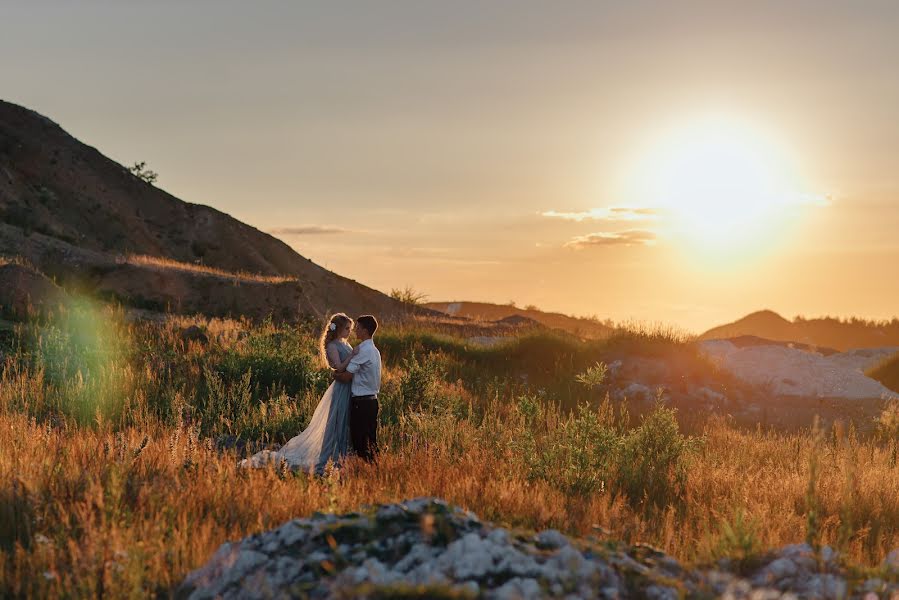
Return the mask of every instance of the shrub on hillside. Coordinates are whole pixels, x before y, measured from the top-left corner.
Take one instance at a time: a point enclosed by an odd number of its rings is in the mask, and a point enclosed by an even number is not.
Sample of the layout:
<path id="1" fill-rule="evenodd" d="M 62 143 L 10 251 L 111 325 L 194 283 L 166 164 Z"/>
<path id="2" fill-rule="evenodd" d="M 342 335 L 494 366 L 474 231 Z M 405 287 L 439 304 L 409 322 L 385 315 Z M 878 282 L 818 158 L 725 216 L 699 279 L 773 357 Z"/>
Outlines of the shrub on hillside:
<path id="1" fill-rule="evenodd" d="M 410 286 L 401 289 L 397 288 L 392 289 L 390 293 L 390 297 L 410 307 L 418 306 L 426 302 L 428 297 L 427 295 L 416 290 Z"/>
<path id="2" fill-rule="evenodd" d="M 675 411 L 658 404 L 652 412 L 641 419 L 641 424 L 624 436 L 620 450 L 615 493 L 623 495 L 633 507 L 648 510 L 662 509 L 671 505 L 677 505 L 682 498 L 687 479 L 689 455 L 697 448 L 699 442 L 694 438 L 684 436 L 680 433 Z"/>
<path id="3" fill-rule="evenodd" d="M 149 184 L 154 185 L 158 178 L 158 174 L 147 167 L 146 161 L 142 161 L 138 162 L 135 162 L 132 166 L 128 167 L 128 171 L 140 179 Z"/>

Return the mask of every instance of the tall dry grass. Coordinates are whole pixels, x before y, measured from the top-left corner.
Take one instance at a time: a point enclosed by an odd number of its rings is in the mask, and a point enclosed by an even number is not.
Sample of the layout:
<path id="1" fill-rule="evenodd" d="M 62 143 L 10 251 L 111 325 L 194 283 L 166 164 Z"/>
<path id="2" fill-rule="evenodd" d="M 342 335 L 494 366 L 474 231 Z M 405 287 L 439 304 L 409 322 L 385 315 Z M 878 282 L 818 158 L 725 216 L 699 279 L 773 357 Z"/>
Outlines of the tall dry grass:
<path id="1" fill-rule="evenodd" d="M 875 565 L 891 547 L 899 547 L 899 473 L 887 449 L 848 440 L 820 444 L 811 436 L 738 432 L 720 423 L 709 425 L 705 447 L 691 462 L 682 506 L 649 516 L 606 494 L 570 495 L 544 482 L 528 481 L 502 440 L 484 442 L 485 426 L 463 421 L 451 429 L 437 427 L 422 431 L 409 422 L 387 433 L 391 441 L 376 467 L 351 461 L 342 470 L 324 478 L 281 473 L 277 469 L 239 472 L 235 456 L 214 451 L 192 428 L 129 428 L 118 433 L 107 428 L 49 427 L 14 413 L 0 416 L 0 577 L 4 596 L 73 597 L 142 597 L 172 591 L 187 572 L 203 563 L 220 544 L 317 511 L 351 511 L 365 503 L 388 502 L 421 495 L 438 495 L 506 526 L 532 528 L 554 527 L 575 535 L 596 534 L 595 524 L 608 530 L 611 538 L 651 543 L 687 561 L 705 561 L 742 551 L 727 533 L 742 517 L 750 553 L 807 539 L 807 489 L 812 455 L 821 462 L 815 492 L 820 501 L 820 527 L 814 542 L 840 546 L 852 561 Z"/>
<path id="2" fill-rule="evenodd" d="M 659 409 L 637 422 L 626 420 L 609 404 L 586 403 L 571 413 L 546 391 L 525 393 L 513 370 L 499 368 L 511 360 L 521 368 L 551 368 L 565 376 L 594 357 L 589 350 L 546 340 L 542 355 L 564 349 L 567 359 L 538 362 L 541 341 L 529 338 L 489 352 L 440 335 L 417 345 L 408 335 L 385 332 L 385 356 L 389 357 L 382 395 L 382 454 L 376 467 L 351 460 L 323 479 L 274 469 L 245 472 L 237 469 L 238 455 L 216 447 L 229 438 L 283 441 L 303 426 L 326 380 L 320 367 L 306 361 L 314 352 L 314 331 L 228 322 L 208 323 L 209 346 L 180 340 L 181 321 L 156 325 L 128 324 L 118 315 L 88 306 L 54 321 L 21 325 L 6 357 L 0 387 L 0 597 L 143 597 L 170 594 L 187 572 L 203 563 L 220 544 L 317 511 L 351 511 L 366 503 L 388 502 L 421 495 L 439 496 L 506 526 L 533 529 L 553 527 L 574 535 L 595 535 L 653 544 L 691 563 L 726 557 L 746 558 L 773 547 L 805 540 L 839 547 L 848 561 L 873 566 L 899 544 L 899 475 L 896 439 L 859 439 L 850 431 L 783 433 L 739 430 L 724 420 L 710 419 L 692 440 L 670 429 L 672 413 Z M 675 453 L 670 469 L 656 470 L 662 452 Z M 649 502 L 661 493 L 641 480 L 663 486 L 665 502 Z M 587 467 L 596 469 L 595 476 L 583 477 Z M 638 466 L 623 470 L 623 458 Z"/>

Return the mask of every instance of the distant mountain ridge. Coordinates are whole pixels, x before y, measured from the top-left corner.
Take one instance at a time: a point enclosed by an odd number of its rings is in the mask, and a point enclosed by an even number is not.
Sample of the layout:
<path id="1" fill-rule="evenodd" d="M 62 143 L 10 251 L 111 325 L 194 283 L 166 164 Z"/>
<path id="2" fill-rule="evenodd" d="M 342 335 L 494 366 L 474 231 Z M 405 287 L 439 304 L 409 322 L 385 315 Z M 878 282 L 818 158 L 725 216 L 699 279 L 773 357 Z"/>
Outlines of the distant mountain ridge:
<path id="1" fill-rule="evenodd" d="M 857 348 L 892 346 L 899 346 L 899 318 L 895 318 L 888 322 L 869 321 L 855 318 L 839 319 L 828 317 L 808 319 L 799 317 L 791 321 L 770 310 L 762 310 L 748 315 L 734 322 L 713 328 L 700 335 L 699 340 L 724 339 L 749 336 L 784 342 L 796 342 L 812 346 L 836 349 L 842 351 Z"/>
<path id="2" fill-rule="evenodd" d="M 579 318 L 552 312 L 546 312 L 531 308 L 520 308 L 510 305 L 503 305 L 481 302 L 463 302 L 425 302 L 424 307 L 444 313 L 452 316 L 484 321 L 498 321 L 515 317 L 528 319 L 547 327 L 563 330 L 583 337 L 598 338 L 607 337 L 614 331 L 612 327 L 592 319 Z"/>
<path id="3" fill-rule="evenodd" d="M 200 263 L 226 271 L 296 278 L 295 289 L 287 293 L 281 288 L 275 311 L 282 315 L 294 311 L 321 313 L 334 310 L 369 311 L 381 314 L 399 314 L 409 308 L 380 292 L 333 273 L 306 259 L 280 240 L 211 207 L 185 202 L 131 174 L 126 168 L 72 137 L 53 121 L 29 109 L 0 100 L 0 255 L 22 256 L 40 270 L 64 282 L 74 280 L 91 289 L 98 289 L 136 302 L 155 305 L 201 307 L 209 288 L 196 283 L 213 281 L 208 274 L 123 263 L 122 258 L 134 254 L 159 257 L 190 265 Z M 251 299 L 246 291 L 236 293 L 226 306 L 213 307 L 216 313 L 242 314 L 242 303 L 252 300 L 254 314 L 264 310 L 268 287 L 260 285 Z M 144 285 L 133 280 L 153 272 L 155 285 Z"/>

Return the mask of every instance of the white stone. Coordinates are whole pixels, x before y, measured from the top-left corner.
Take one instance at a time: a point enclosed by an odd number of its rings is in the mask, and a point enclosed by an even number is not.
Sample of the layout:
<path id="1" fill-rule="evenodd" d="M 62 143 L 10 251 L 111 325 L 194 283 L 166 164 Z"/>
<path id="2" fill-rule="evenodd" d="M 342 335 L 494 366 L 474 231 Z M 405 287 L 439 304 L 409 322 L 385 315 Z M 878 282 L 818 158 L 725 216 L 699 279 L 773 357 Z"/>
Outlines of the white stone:
<path id="1" fill-rule="evenodd" d="M 899 548 L 897 548 L 888 553 L 883 562 L 884 569 L 891 573 L 899 574 Z"/>
<path id="2" fill-rule="evenodd" d="M 798 571 L 797 565 L 791 560 L 787 558 L 779 558 L 770 563 L 765 569 L 765 570 L 772 580 L 778 581 L 787 577 L 791 577 L 796 575 Z"/>
<path id="3" fill-rule="evenodd" d="M 569 544 L 567 538 L 560 532 L 554 529 L 542 531 L 536 535 L 536 542 L 538 547 L 552 549 L 560 548 Z"/>
<path id="4" fill-rule="evenodd" d="M 505 529 L 497 528 L 489 533 L 487 537 L 488 540 L 495 544 L 502 545 L 508 543 L 509 539 L 508 533 Z"/>
<path id="5" fill-rule="evenodd" d="M 536 580 L 532 579 L 513 578 L 495 591 L 493 596 L 498 600 L 528 600 L 540 598 L 543 594 L 539 584 Z"/>

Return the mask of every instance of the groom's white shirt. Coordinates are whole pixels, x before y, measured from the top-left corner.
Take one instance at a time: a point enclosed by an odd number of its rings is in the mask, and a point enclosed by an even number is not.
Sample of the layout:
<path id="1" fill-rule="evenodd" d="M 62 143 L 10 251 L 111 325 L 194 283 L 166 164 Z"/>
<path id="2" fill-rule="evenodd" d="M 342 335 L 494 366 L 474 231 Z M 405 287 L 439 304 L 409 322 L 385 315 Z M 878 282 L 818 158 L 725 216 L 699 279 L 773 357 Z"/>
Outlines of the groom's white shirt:
<path id="1" fill-rule="evenodd" d="M 381 355 L 372 340 L 368 339 L 358 344 L 358 353 L 351 359 L 345 371 L 353 374 L 351 389 L 352 396 L 370 396 L 379 394 L 381 378 Z"/>

